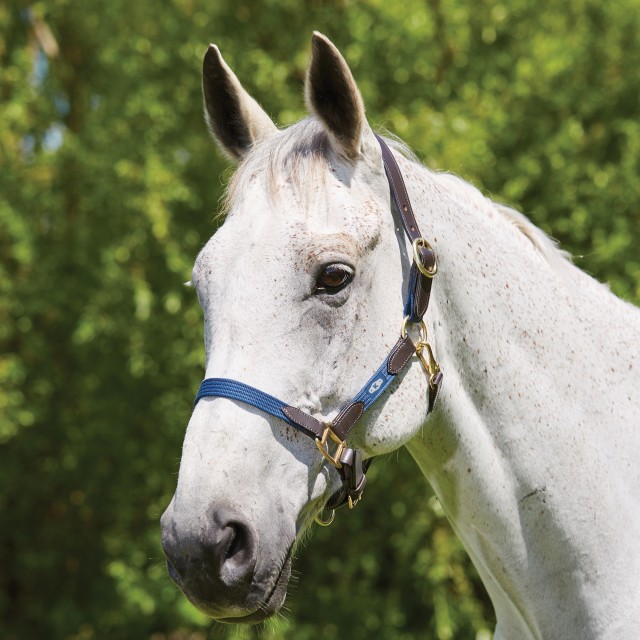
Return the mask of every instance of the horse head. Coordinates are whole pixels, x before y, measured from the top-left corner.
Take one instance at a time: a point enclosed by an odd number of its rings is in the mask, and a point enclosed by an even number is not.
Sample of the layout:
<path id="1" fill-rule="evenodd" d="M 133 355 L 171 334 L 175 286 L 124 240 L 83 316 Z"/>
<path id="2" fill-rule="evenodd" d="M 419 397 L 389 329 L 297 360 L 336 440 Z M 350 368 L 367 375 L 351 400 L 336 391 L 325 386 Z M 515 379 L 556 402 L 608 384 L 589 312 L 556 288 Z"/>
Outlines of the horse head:
<path id="1" fill-rule="evenodd" d="M 398 213 L 392 204 L 380 146 L 366 119 L 363 101 L 345 60 L 329 40 L 316 32 L 304 91 L 311 116 L 281 131 L 242 86 L 213 44 L 204 57 L 203 84 L 206 121 L 221 150 L 239 164 L 228 189 L 226 220 L 197 257 L 192 277 L 205 317 L 206 378 L 234 379 L 287 402 L 322 424 L 338 415 L 396 343 L 402 318 L 403 294 L 410 272 L 411 244 L 406 241 Z M 289 424 L 257 408 L 229 398 L 207 396 L 197 403 L 187 428 L 176 492 L 162 519 L 163 539 L 170 575 L 196 607 L 216 619 L 229 622 L 258 622 L 278 611 L 285 599 L 294 547 L 342 483 L 337 471 L 319 452 L 314 441 Z M 349 436 L 349 444 L 367 458 L 396 449 L 409 440 L 426 420 L 428 383 L 418 363 L 403 370 L 378 402 L 360 419 Z"/>

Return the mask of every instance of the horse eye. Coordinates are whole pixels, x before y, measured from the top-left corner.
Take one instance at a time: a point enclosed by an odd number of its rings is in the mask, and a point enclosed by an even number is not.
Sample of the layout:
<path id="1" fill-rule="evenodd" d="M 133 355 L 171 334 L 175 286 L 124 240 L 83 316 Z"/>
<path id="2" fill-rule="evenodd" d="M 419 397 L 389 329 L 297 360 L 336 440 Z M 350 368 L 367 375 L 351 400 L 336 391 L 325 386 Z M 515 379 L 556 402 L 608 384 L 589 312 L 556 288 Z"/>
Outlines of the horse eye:
<path id="1" fill-rule="evenodd" d="M 348 266 L 341 264 L 331 264 L 324 267 L 317 278 L 316 287 L 316 293 L 322 293 L 335 294 L 349 284 L 352 280 L 354 276 L 353 270 Z"/>

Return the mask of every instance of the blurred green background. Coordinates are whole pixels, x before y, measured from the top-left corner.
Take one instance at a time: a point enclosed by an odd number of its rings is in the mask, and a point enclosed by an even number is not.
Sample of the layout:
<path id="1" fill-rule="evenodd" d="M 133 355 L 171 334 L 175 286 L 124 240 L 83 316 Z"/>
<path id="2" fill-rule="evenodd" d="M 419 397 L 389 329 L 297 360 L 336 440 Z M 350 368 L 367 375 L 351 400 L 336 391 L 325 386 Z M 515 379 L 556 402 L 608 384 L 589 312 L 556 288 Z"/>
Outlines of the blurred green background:
<path id="1" fill-rule="evenodd" d="M 247 88 L 282 126 L 303 116 L 302 86 L 313 28 L 325 32 L 347 57 L 367 103 L 370 121 L 404 138 L 431 167 L 458 172 L 496 199 L 517 206 L 577 256 L 578 265 L 610 284 L 616 293 L 637 303 L 640 299 L 640 37 L 639 0 L 504 0 L 262 0 L 54 0 L 29 3 L 5 0 L 0 6 L 0 632 L 2 639 L 94 639 L 202 640 L 206 638 L 365 639 L 490 639 L 493 612 L 480 582 L 406 451 L 374 465 L 367 497 L 354 513 L 341 512 L 332 528 L 319 530 L 301 551 L 285 617 L 262 627 L 237 629 L 211 624 L 182 598 L 164 571 L 158 520 L 175 487 L 183 433 L 203 370 L 202 320 L 194 292 L 184 287 L 197 252 L 215 230 L 215 214 L 229 168 L 208 139 L 203 122 L 199 64 L 208 42 L 216 42 Z"/>

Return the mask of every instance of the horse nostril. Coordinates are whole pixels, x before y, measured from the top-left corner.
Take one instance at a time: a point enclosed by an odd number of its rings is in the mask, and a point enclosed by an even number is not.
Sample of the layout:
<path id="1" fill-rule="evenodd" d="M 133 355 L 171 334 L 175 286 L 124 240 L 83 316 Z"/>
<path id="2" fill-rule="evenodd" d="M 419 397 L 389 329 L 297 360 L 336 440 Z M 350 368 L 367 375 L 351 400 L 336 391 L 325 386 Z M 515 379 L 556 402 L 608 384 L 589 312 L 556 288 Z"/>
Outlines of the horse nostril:
<path id="1" fill-rule="evenodd" d="M 240 530 L 232 530 L 232 535 L 230 540 L 224 552 L 223 556 L 226 561 L 238 553 L 242 551 L 243 545 L 242 534 Z"/>
<path id="2" fill-rule="evenodd" d="M 229 508 L 221 508 L 210 515 L 205 526 L 196 528 L 191 521 L 172 518 L 163 522 L 163 535 L 162 544 L 167 558 L 170 577 L 182 588 L 201 595 L 205 593 L 212 602 L 231 596 L 242 598 L 249 592 L 254 574 L 256 563 L 256 536 L 253 528 L 246 519 L 237 512 Z"/>
<path id="3" fill-rule="evenodd" d="M 213 549 L 216 559 L 216 563 L 219 568 L 221 578 L 225 581 L 235 582 L 250 579 L 255 565 L 255 537 L 250 526 L 239 520 L 235 513 L 233 519 L 223 516 L 227 514 L 217 514 L 213 522 L 220 522 L 219 528 L 220 536 L 218 542 Z"/>

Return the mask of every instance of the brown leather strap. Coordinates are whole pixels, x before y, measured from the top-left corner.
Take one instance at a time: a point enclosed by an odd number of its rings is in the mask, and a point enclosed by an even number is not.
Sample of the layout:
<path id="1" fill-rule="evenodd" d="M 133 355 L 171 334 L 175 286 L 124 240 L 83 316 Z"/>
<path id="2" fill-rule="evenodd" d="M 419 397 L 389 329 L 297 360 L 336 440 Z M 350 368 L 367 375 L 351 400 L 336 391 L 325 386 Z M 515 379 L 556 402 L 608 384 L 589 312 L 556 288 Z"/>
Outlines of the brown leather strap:
<path id="1" fill-rule="evenodd" d="M 421 319 L 426 313 L 429 303 L 433 279 L 427 277 L 422 274 L 414 263 L 411 269 L 412 270 L 410 282 L 413 282 L 413 309 L 410 310 L 413 319 Z M 435 254 L 430 249 L 424 248 L 419 251 L 423 266 L 428 270 L 432 270 L 436 262 Z"/>
<path id="2" fill-rule="evenodd" d="M 341 411 L 332 422 L 331 427 L 333 431 L 341 440 L 345 440 L 349 432 L 353 426 L 364 413 L 364 402 L 352 402 Z"/>
<path id="3" fill-rule="evenodd" d="M 397 375 L 407 363 L 414 354 L 416 349 L 410 337 L 408 335 L 403 338 L 401 337 L 393 348 L 387 360 L 387 372 L 392 375 Z"/>
<path id="4" fill-rule="evenodd" d="M 421 235 L 410 201 L 402 175 L 396 160 L 391 151 L 384 140 L 376 134 L 376 137 L 380 145 L 385 169 L 391 188 L 394 199 L 399 209 L 406 232 L 412 242 L 421 236 Z"/>
<path id="5" fill-rule="evenodd" d="M 442 372 L 438 372 L 435 376 L 434 380 L 430 382 L 429 391 L 429 395 L 428 414 L 432 411 L 439 393 L 441 386 L 443 378 Z"/>
<path id="6" fill-rule="evenodd" d="M 361 455 L 360 451 L 356 449 L 346 448 L 343 452 L 340 458 L 341 467 L 337 470 L 342 480 L 342 487 L 334 494 L 333 494 L 327 503 L 325 509 L 331 510 L 348 503 L 350 498 L 353 505 L 361 498 L 367 481 L 365 475 L 373 458 L 363 461 Z"/>
<path id="7" fill-rule="evenodd" d="M 325 428 L 324 424 L 309 414 L 295 407 L 287 406 L 281 409 L 286 417 L 297 425 L 311 437 L 318 438 L 322 438 Z"/>
<path id="8" fill-rule="evenodd" d="M 412 243 L 416 240 L 422 238 L 411 204 L 401 171 L 393 154 L 386 143 L 381 137 L 376 135 L 381 148 L 385 170 L 390 186 L 393 199 L 399 211 L 405 231 Z M 432 283 L 432 279 L 424 275 L 413 261 L 409 278 L 410 286 L 410 306 L 408 312 L 413 322 L 417 322 L 425 315 L 429 302 Z M 432 271 L 436 263 L 436 257 L 433 251 L 428 247 L 421 247 L 418 252 L 418 256 L 423 267 L 428 271 Z"/>

